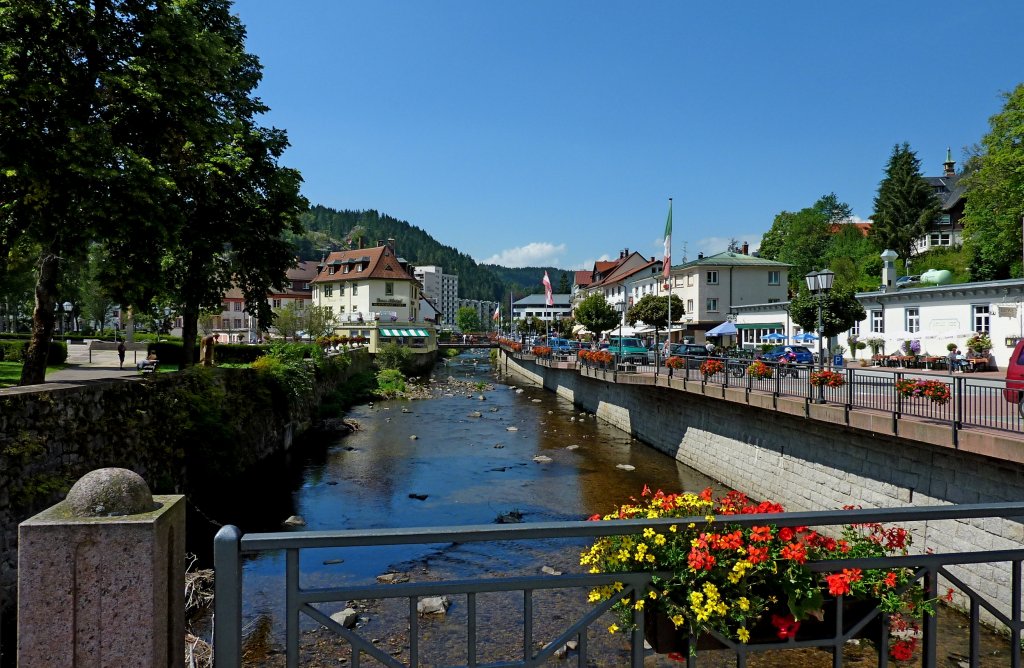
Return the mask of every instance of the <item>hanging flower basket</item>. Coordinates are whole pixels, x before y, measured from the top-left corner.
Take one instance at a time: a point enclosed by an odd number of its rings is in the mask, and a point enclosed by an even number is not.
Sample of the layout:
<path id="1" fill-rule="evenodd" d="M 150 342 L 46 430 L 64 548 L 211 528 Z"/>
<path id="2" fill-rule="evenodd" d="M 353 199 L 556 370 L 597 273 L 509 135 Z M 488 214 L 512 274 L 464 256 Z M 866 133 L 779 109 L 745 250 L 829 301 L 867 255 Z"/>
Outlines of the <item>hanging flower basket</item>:
<path id="1" fill-rule="evenodd" d="M 552 348 L 547 346 L 533 346 L 532 352 L 536 357 L 545 358 L 550 357 L 552 353 Z"/>
<path id="2" fill-rule="evenodd" d="M 668 368 L 673 369 L 680 369 L 684 368 L 686 363 L 684 358 L 679 356 L 672 356 L 667 359 L 665 363 Z"/>
<path id="3" fill-rule="evenodd" d="M 716 374 L 721 373 L 725 370 L 725 366 L 722 361 L 715 359 L 706 359 L 701 363 L 699 368 L 700 372 L 704 377 L 706 379 Z"/>
<path id="4" fill-rule="evenodd" d="M 923 397 L 928 399 L 934 403 L 940 405 L 944 405 L 949 402 L 951 394 L 949 385 L 941 381 L 935 380 L 918 380 L 900 379 L 895 382 L 896 391 L 901 396 L 905 398 L 912 398 Z"/>
<path id="5" fill-rule="evenodd" d="M 773 369 L 763 362 L 759 360 L 756 360 L 747 367 L 747 373 L 751 378 L 756 380 L 763 379 L 769 379 L 773 377 L 774 373 Z"/>
<path id="6" fill-rule="evenodd" d="M 811 372 L 809 379 L 810 385 L 814 387 L 840 387 L 845 385 L 845 379 L 842 373 L 829 370 L 824 370 L 816 372 Z"/>

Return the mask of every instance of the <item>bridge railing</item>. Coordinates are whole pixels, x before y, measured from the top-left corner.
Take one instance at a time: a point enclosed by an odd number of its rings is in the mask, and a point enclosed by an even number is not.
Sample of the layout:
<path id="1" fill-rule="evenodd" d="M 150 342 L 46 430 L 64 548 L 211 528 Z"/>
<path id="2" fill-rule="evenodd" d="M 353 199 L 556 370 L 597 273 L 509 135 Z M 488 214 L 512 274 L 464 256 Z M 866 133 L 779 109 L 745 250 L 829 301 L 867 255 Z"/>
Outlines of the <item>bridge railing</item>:
<path id="1" fill-rule="evenodd" d="M 609 365 L 610 371 L 593 371 L 601 367 L 582 365 L 590 374 L 608 380 L 617 380 L 620 375 L 653 373 L 658 377 L 671 377 L 678 382 L 743 388 L 775 395 L 802 398 L 809 402 L 816 402 L 822 397 L 826 403 L 841 405 L 853 410 L 860 409 L 883 411 L 892 415 L 894 419 L 910 416 L 941 424 L 947 424 L 955 431 L 965 427 L 977 427 L 1024 434 L 1024 382 L 992 378 L 975 378 L 967 375 L 915 374 L 913 369 L 841 368 L 835 369 L 842 377 L 842 384 L 819 389 L 810 385 L 809 376 L 816 368 L 808 365 L 788 365 L 762 360 L 771 371 L 770 377 L 753 378 L 746 372 L 751 360 L 744 358 L 712 357 L 723 363 L 724 371 L 706 377 L 701 374 L 700 367 L 706 356 L 684 357 L 685 367 L 669 372 L 660 358 L 657 364 L 627 365 Z M 929 380 L 933 385 L 926 390 L 911 388 L 902 393 L 898 389 L 903 380 L 913 383 Z M 946 388 L 937 392 L 940 400 L 932 400 L 937 386 Z"/>
<path id="2" fill-rule="evenodd" d="M 303 587 L 300 552 L 309 549 L 564 539 L 591 539 L 614 535 L 639 535 L 645 528 L 668 529 L 672 525 L 707 522 L 704 517 L 595 522 L 584 521 L 507 525 L 243 534 L 234 525 L 221 528 L 214 541 L 216 577 L 214 651 L 217 668 L 238 668 L 241 664 L 242 622 L 242 563 L 250 554 L 285 552 L 286 665 L 291 668 L 299 666 L 301 618 L 306 617 L 339 635 L 351 647 L 351 666 L 358 668 L 363 655 L 389 667 L 418 666 L 421 659 L 418 604 L 421 598 L 450 594 L 465 598 L 467 666 L 537 666 L 575 639 L 578 667 L 589 665 L 588 629 L 604 633 L 600 619 L 618 599 L 645 597 L 652 573 L 598 573 L 475 578 L 453 581 Z M 938 597 L 940 579 L 960 593 L 959 599 L 969 612 L 970 665 L 980 665 L 981 609 L 1006 628 L 1011 666 L 1020 667 L 1022 576 L 1024 548 L 875 558 L 832 560 L 808 564 L 812 572 L 838 572 L 845 568 L 911 568 L 928 599 Z M 851 524 L 983 519 L 987 526 L 990 520 L 1024 517 L 1024 502 L 728 516 L 726 522 L 712 522 L 709 532 L 726 525 L 792 527 L 825 527 Z M 404 619 L 394 622 L 409 633 L 399 654 L 408 655 L 408 663 L 332 619 L 317 605 L 359 599 L 406 599 Z M 522 598 L 521 611 L 504 605 L 502 614 L 521 615 L 522 645 L 516 656 L 505 656 L 500 663 L 485 664 L 478 661 L 478 594 L 517 591 Z M 610 600 L 584 610 L 562 630 L 537 632 L 534 626 L 534 592 L 598 587 L 623 582 L 622 591 Z M 879 666 L 888 666 L 887 617 L 877 607 L 850 626 L 837 621 L 835 633 L 829 638 L 745 646 L 720 638 L 737 656 L 737 666 L 745 666 L 747 655 L 768 649 L 816 647 L 832 650 L 834 666 L 842 666 L 842 649 L 849 637 L 875 619 L 880 619 L 883 627 L 877 640 Z M 644 665 L 644 610 L 634 608 L 628 665 L 638 668 Z M 937 667 L 937 626 L 934 614 L 923 618 L 921 666 Z M 971 568 L 984 564 L 997 568 L 999 600 L 993 600 L 966 583 L 978 581 Z M 687 657 L 688 667 L 698 666 L 699 650 Z"/>

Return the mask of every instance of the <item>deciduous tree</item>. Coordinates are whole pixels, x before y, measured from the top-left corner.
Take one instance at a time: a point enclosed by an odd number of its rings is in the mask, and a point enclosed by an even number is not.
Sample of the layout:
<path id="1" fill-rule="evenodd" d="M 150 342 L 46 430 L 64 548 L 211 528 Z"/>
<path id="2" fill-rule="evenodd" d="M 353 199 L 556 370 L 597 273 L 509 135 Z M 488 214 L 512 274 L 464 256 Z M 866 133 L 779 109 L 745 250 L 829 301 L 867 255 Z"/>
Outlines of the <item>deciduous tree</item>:
<path id="1" fill-rule="evenodd" d="M 644 296 L 632 307 L 626 312 L 626 321 L 631 327 L 641 321 L 645 324 L 655 328 L 655 338 L 657 339 L 658 331 L 666 329 L 668 325 L 668 314 L 669 296 L 658 296 L 650 294 Z M 671 298 L 673 320 L 678 320 L 684 313 L 684 306 L 682 300 L 677 296 L 673 294 Z"/>
<path id="2" fill-rule="evenodd" d="M 476 310 L 470 307 L 460 307 L 456 313 L 456 326 L 464 333 L 479 331 L 481 328 L 479 316 Z"/>
<path id="3" fill-rule="evenodd" d="M 612 306 L 608 304 L 603 295 L 596 293 L 588 296 L 577 306 L 574 312 L 575 319 L 582 324 L 598 338 L 602 333 L 610 330 L 619 325 L 620 321 L 620 315 Z"/>
<path id="4" fill-rule="evenodd" d="M 852 290 L 847 288 L 834 288 L 822 298 L 822 311 L 823 335 L 830 338 L 848 330 L 856 323 L 864 319 L 866 315 L 865 310 L 856 299 Z M 818 297 L 803 289 L 791 300 L 790 311 L 792 319 L 806 331 L 817 331 Z"/>
<path id="5" fill-rule="evenodd" d="M 1022 242 L 1021 227 L 1024 216 L 1024 117 L 1024 84 L 1019 84 L 1013 91 L 1006 94 L 1003 110 L 990 118 L 990 130 L 982 139 L 979 153 L 972 163 L 975 169 L 963 177 L 966 200 L 964 216 L 964 247 L 969 252 L 971 277 L 976 280 L 1003 279 L 1022 275 Z"/>

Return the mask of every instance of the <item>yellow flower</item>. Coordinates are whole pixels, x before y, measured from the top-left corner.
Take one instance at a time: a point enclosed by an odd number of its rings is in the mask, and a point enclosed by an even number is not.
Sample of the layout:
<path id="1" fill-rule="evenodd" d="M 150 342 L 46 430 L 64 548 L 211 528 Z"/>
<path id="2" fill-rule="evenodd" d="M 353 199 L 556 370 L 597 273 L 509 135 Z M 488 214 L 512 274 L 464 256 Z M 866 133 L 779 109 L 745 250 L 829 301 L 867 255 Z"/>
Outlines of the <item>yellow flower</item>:
<path id="1" fill-rule="evenodd" d="M 636 610 L 643 610 L 645 602 L 645 600 L 644 599 L 640 599 L 635 602 L 634 606 Z"/>
<path id="2" fill-rule="evenodd" d="M 744 627 L 742 627 L 737 630 L 737 635 L 739 639 L 742 643 L 747 643 L 750 638 L 750 632 Z"/>
<path id="3" fill-rule="evenodd" d="M 618 592 L 622 590 L 624 587 L 623 583 L 619 582 L 615 582 L 612 586 L 614 590 L 614 591 Z"/>
<path id="4" fill-rule="evenodd" d="M 593 589 L 588 596 L 588 602 L 593 603 L 602 600 L 602 597 L 599 591 Z"/>
<path id="5" fill-rule="evenodd" d="M 677 525 L 673 525 L 675 524 L 671 525 L 670 524 L 669 531 L 674 533 L 677 532 Z"/>
<path id="6" fill-rule="evenodd" d="M 613 624 L 608 627 L 608 631 L 612 634 L 616 633 L 619 629 L 618 625 L 613 623 Z"/>
<path id="7" fill-rule="evenodd" d="M 654 542 L 656 546 L 661 546 L 665 544 L 667 539 L 663 534 L 656 534 L 654 538 Z"/>
<path id="8" fill-rule="evenodd" d="M 648 597 L 652 599 L 652 600 L 656 600 L 658 596 L 657 592 L 652 590 L 648 592 Z"/>
<path id="9" fill-rule="evenodd" d="M 683 616 L 678 614 L 671 618 L 673 625 L 677 628 L 685 623 L 685 620 Z"/>
<path id="10" fill-rule="evenodd" d="M 742 611 L 748 611 L 750 606 L 749 601 L 746 597 L 740 597 L 737 602 L 738 607 Z"/>
<path id="11" fill-rule="evenodd" d="M 656 532 L 653 528 L 648 527 L 643 530 L 643 534 L 644 538 L 650 539 L 654 536 Z"/>
<path id="12" fill-rule="evenodd" d="M 706 521 L 709 522 L 714 522 L 715 519 L 715 515 L 711 514 L 709 514 L 705 516 Z"/>

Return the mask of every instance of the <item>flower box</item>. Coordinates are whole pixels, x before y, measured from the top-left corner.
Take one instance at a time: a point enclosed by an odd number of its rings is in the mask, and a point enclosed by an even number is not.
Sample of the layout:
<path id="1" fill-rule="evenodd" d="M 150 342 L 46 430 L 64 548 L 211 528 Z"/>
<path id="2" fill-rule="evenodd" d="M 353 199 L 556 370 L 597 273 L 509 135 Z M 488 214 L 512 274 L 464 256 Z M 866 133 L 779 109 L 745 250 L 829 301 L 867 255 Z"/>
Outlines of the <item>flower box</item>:
<path id="1" fill-rule="evenodd" d="M 725 365 L 721 360 L 713 359 L 706 359 L 701 363 L 699 368 L 700 372 L 704 377 L 705 379 L 716 374 L 721 373 L 725 370 Z"/>
<path id="2" fill-rule="evenodd" d="M 773 377 L 774 373 L 773 369 L 763 362 L 764 361 L 756 360 L 746 368 L 747 373 L 751 378 L 756 380 L 763 379 L 769 379 Z"/>
<path id="3" fill-rule="evenodd" d="M 951 394 L 949 385 L 941 381 L 935 380 L 923 380 L 901 379 L 895 381 L 895 387 L 898 394 L 903 397 L 910 399 L 923 397 L 938 405 L 945 405 L 950 400 Z"/>
<path id="4" fill-rule="evenodd" d="M 845 379 L 842 373 L 829 370 L 824 370 L 816 372 L 811 372 L 809 379 L 810 385 L 814 387 L 840 387 L 845 385 Z"/>

